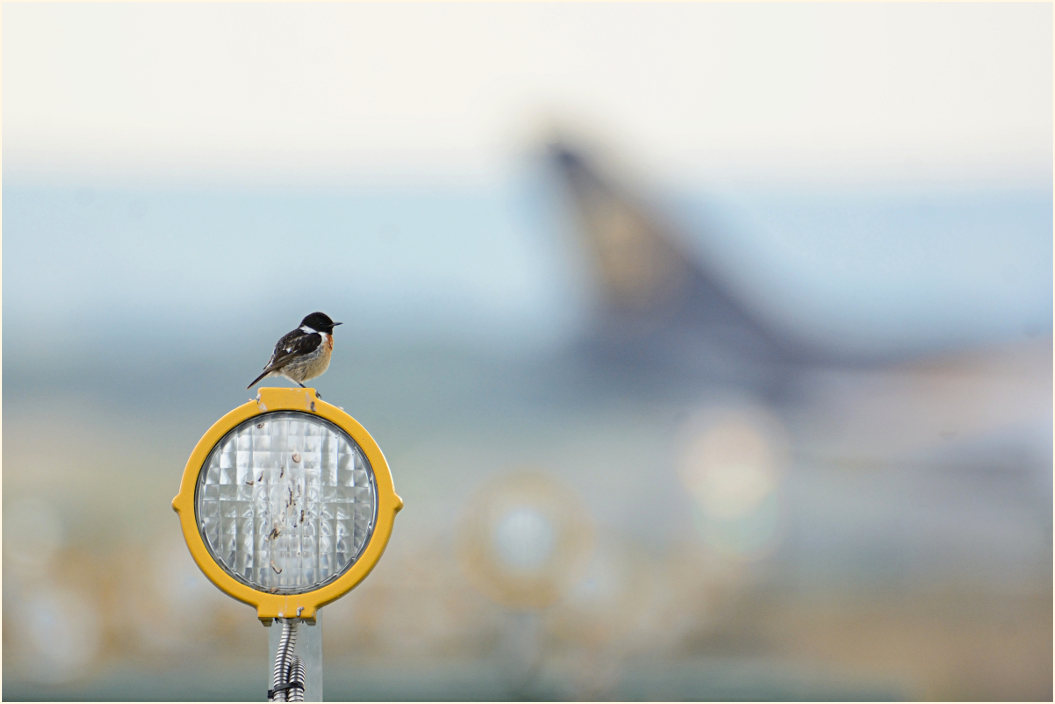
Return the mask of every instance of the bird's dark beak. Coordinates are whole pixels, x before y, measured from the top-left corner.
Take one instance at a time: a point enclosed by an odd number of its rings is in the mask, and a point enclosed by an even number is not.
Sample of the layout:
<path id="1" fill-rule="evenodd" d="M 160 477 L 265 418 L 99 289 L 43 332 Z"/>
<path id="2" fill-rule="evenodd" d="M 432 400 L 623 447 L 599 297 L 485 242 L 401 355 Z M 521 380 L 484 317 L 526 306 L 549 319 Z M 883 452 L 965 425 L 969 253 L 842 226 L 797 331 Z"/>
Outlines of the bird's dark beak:
<path id="1" fill-rule="evenodd" d="M 339 322 L 336 322 L 332 324 L 335 327 L 344 323 Z"/>

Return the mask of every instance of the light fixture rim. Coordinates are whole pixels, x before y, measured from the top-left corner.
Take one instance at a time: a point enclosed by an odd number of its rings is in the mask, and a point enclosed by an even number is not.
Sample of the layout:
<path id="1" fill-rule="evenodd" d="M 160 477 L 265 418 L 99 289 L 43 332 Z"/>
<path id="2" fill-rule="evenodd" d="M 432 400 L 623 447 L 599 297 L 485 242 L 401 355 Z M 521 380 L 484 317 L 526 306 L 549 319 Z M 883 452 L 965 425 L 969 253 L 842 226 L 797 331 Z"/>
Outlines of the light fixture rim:
<path id="1" fill-rule="evenodd" d="M 317 609 L 348 592 L 364 579 L 380 558 L 390 537 L 395 515 L 403 506 L 403 501 L 395 492 L 391 471 L 379 446 L 362 425 L 341 408 L 323 401 L 313 388 L 279 388 L 265 387 L 259 389 L 257 398 L 233 409 L 216 421 L 203 435 L 189 456 L 181 481 L 180 488 L 171 505 L 179 517 L 184 538 L 197 565 L 216 586 L 233 598 L 255 606 L 260 620 L 269 621 L 274 618 L 299 618 L 310 621 L 314 619 Z M 373 471 L 376 488 L 376 516 L 374 530 L 356 561 L 340 576 L 316 589 L 296 594 L 273 594 L 250 587 L 226 572 L 208 551 L 196 520 L 194 498 L 198 477 L 214 447 L 233 429 L 251 418 L 275 411 L 301 411 L 328 420 L 345 432 L 359 445 Z"/>

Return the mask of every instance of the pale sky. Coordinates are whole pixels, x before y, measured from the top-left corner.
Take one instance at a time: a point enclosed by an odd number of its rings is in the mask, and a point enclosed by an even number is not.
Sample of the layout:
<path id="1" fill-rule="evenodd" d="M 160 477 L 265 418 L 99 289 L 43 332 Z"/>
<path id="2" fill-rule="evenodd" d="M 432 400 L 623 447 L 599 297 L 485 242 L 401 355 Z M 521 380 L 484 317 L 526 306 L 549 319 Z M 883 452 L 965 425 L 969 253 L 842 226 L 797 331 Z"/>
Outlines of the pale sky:
<path id="1" fill-rule="evenodd" d="M 424 4 L 232 3 L 5 4 L 3 10 L 3 114 L 5 178 L 177 183 L 325 183 L 335 178 L 374 179 L 413 177 L 487 179 L 503 174 L 557 122 L 591 137 L 653 173 L 671 179 L 727 174 L 792 181 L 989 179 L 1033 182 L 1050 178 L 1052 163 L 1052 12 L 1049 4 L 913 3 L 720 4 L 670 3 L 435 3 Z"/>

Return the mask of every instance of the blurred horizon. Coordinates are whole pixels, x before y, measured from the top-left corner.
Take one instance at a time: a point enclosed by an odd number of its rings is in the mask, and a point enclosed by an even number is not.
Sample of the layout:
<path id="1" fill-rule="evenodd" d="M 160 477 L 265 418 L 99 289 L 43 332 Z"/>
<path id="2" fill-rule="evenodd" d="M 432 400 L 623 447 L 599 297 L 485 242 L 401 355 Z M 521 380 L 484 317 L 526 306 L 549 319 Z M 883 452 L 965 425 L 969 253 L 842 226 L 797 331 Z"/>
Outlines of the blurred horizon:
<path id="1" fill-rule="evenodd" d="M 106 345 L 110 333 L 76 311 L 60 281 L 84 291 L 77 304 L 105 305 L 127 325 L 159 327 L 151 333 L 171 345 L 195 346 L 220 324 L 247 331 L 271 325 L 280 334 L 275 317 L 299 318 L 306 303 L 274 293 L 251 295 L 264 305 L 242 307 L 237 315 L 215 306 L 224 273 L 241 271 L 246 280 L 279 280 L 288 266 L 281 247 L 300 230 L 310 230 L 313 250 L 295 259 L 306 275 L 314 271 L 318 299 L 365 298 L 384 285 L 393 266 L 407 279 L 396 297 L 373 297 L 370 306 L 356 306 L 356 327 L 380 334 L 453 342 L 475 334 L 492 344 L 546 348 L 575 335 L 588 311 L 590 296 L 570 268 L 580 253 L 559 238 L 561 227 L 552 214 L 539 215 L 549 197 L 537 168 L 508 183 L 481 189 L 389 189 L 383 196 L 356 190 L 272 194 L 253 191 L 28 187 L 6 182 L 8 228 L 36 232 L 33 240 L 12 240 L 7 253 L 21 264 L 7 274 L 12 305 L 5 322 L 23 336 L 45 319 L 53 326 L 52 339 L 89 346 Z M 729 237 L 697 236 L 686 239 L 688 247 L 722 266 L 733 285 L 776 323 L 804 335 L 846 338 L 851 345 L 922 351 L 963 344 L 984 345 L 1040 335 L 1051 325 L 1051 301 L 1042 298 L 1051 277 L 1044 260 L 1052 245 L 1036 243 L 1032 233 L 1050 223 L 1051 193 L 1040 188 L 924 190 L 909 193 L 734 191 L 658 192 L 655 198 L 685 230 L 722 229 Z M 487 258 L 487 269 L 475 267 L 433 232 L 437 220 L 457 224 L 459 241 Z M 255 210 L 245 249 L 207 247 L 248 211 Z M 159 236 L 153 247 L 161 258 L 123 265 L 136 257 L 134 239 L 143 229 Z M 97 249 L 95 241 L 116 235 L 121 218 L 136 223 L 124 234 L 126 255 Z M 184 271 L 208 272 L 216 283 L 182 288 Z M 425 309 L 437 317 L 408 329 L 400 320 Z M 174 214 L 190 208 L 199 215 L 196 224 L 182 223 Z M 356 242 L 353 256 L 335 256 L 351 237 Z M 890 279 L 899 281 L 900 295 L 889 298 Z M 350 265 L 356 276 L 342 282 L 340 273 Z M 913 258 L 891 255 L 891 249 L 913 251 Z M 935 223 L 946 229 L 942 239 L 930 233 Z M 39 277 L 45 256 L 51 281 Z M 142 295 L 132 300 L 121 293 L 138 289 Z M 859 323 L 864 309 L 871 315 L 866 326 Z M 1001 228 L 999 241 L 991 237 L 993 227 Z M 396 204 L 412 204 L 397 215 Z M 253 258 L 252 270 L 240 263 Z"/>

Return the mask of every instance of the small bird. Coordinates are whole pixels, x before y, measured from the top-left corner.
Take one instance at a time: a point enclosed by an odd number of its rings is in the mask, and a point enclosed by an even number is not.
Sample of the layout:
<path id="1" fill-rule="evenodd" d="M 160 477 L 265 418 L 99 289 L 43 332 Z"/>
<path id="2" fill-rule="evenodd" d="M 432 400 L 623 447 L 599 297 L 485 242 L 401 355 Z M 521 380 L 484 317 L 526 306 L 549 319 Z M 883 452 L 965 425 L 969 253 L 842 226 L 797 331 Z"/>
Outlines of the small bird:
<path id="1" fill-rule="evenodd" d="M 300 326 L 286 334 L 277 342 L 272 355 L 259 376 L 246 387 L 249 389 L 265 377 L 271 375 L 282 375 L 304 387 L 303 382 L 317 377 L 324 373 L 328 368 L 334 344 L 332 333 L 334 327 L 343 323 L 335 322 L 322 312 L 315 312 L 306 316 L 301 322 Z"/>

